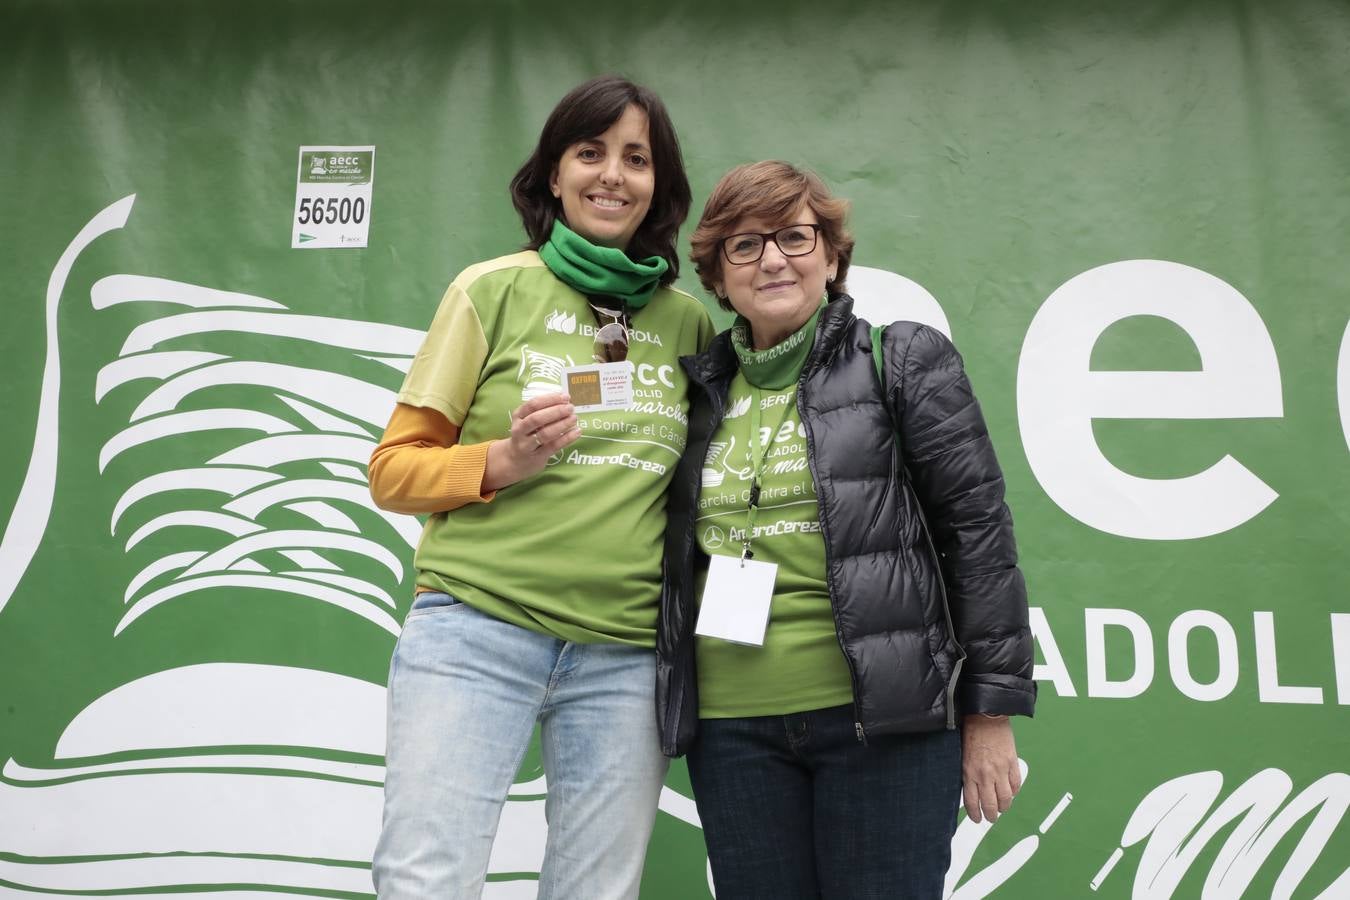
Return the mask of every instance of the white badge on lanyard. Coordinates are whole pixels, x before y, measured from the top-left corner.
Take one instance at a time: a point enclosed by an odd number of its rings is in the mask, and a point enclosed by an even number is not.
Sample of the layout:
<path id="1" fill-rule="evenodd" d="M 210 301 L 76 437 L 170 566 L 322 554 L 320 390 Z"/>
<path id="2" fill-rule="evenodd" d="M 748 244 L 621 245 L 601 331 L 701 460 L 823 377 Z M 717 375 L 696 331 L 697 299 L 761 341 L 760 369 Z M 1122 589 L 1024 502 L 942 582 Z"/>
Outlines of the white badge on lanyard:
<path id="1" fill-rule="evenodd" d="M 778 429 L 771 430 L 768 441 L 761 441 L 759 415 L 763 401 L 759 389 L 752 389 L 750 425 L 751 434 L 748 451 L 752 474 L 747 507 L 747 517 L 741 557 L 712 555 L 695 630 L 696 635 L 718 638 L 745 645 L 762 646 L 770 614 L 777 564 L 753 560 L 751 546 L 759 504 L 762 477 L 768 453 L 776 438 Z"/>
<path id="2" fill-rule="evenodd" d="M 762 646 L 769 618 L 777 564 L 729 556 L 715 555 L 710 557 L 708 576 L 701 599 L 695 633 L 700 636 L 717 638 L 745 645 Z"/>

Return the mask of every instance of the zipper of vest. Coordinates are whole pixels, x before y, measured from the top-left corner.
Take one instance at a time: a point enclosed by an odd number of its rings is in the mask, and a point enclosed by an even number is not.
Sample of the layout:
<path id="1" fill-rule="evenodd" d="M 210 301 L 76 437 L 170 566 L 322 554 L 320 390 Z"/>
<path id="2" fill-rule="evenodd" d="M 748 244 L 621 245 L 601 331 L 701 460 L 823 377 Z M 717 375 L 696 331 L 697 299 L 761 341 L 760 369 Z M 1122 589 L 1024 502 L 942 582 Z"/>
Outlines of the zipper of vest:
<path id="1" fill-rule="evenodd" d="M 848 655 L 841 632 L 834 598 L 836 593 L 831 574 L 831 567 L 827 564 L 826 577 L 831 613 L 835 628 L 836 637 L 850 674 L 853 710 L 855 721 L 855 733 L 858 741 L 866 746 L 867 740 L 858 705 L 858 677 L 853 661 Z M 817 469 L 813 429 L 802 412 L 803 390 L 808 369 L 804 366 L 798 381 L 795 406 L 808 443 L 807 455 L 810 472 L 815 486 L 820 484 Z M 823 497 L 817 486 L 818 519 L 827 550 L 830 544 L 827 517 L 820 507 Z"/>
<path id="2" fill-rule="evenodd" d="M 926 516 L 917 496 L 909 482 L 907 472 L 902 472 L 901 478 L 919 516 L 922 530 L 935 567 L 939 590 L 942 601 L 944 616 L 950 638 L 958 653 L 952 672 L 945 689 L 946 697 L 946 730 L 956 730 L 954 697 L 958 681 L 966 658 L 966 654 L 956 635 L 941 565 L 941 558 L 934 545 Z"/>

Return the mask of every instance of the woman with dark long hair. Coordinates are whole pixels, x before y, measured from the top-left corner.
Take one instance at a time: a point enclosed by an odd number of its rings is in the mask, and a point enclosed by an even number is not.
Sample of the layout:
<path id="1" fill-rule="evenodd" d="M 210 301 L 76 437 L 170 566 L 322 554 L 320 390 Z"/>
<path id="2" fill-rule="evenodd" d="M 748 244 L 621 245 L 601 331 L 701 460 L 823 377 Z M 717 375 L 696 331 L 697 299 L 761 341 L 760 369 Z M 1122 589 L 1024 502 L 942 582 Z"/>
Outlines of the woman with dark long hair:
<path id="1" fill-rule="evenodd" d="M 391 661 L 384 819 L 372 869 L 380 898 L 479 897 L 501 809 L 537 722 L 541 725 L 549 828 L 539 886 L 539 898 L 635 898 L 665 770 L 651 707 L 666 490 L 686 440 L 687 383 L 676 360 L 705 346 L 713 329 L 701 303 L 670 288 L 678 272 L 675 241 L 691 200 L 679 146 L 664 106 L 655 94 L 622 78 L 606 76 L 583 83 L 561 100 L 544 125 L 537 147 L 510 184 L 528 239 L 527 250 L 470 266 L 451 283 L 403 385 L 394 414 L 370 462 L 371 493 L 383 508 L 430 515 L 414 558 L 417 593 Z M 635 401 L 625 409 L 578 413 L 561 380 L 568 369 L 594 363 L 624 363 Z"/>

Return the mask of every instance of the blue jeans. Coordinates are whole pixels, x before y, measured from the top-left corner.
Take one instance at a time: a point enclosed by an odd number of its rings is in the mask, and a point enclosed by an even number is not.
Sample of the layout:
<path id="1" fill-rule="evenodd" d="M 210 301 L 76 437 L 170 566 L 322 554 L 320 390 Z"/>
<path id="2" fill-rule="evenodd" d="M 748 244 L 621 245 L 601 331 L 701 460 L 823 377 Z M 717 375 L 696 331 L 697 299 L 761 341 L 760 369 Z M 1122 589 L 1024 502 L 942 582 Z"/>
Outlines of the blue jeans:
<path id="1" fill-rule="evenodd" d="M 941 898 L 961 788 L 959 732 L 945 731 L 910 735 L 869 737 L 866 746 L 857 740 L 851 707 L 843 706 L 788 715 L 700 720 L 698 738 L 687 759 L 718 898 L 792 900 L 811 898 Z"/>
<path id="2" fill-rule="evenodd" d="M 422 593 L 410 611 L 391 661 L 388 700 L 387 766 L 383 824 L 373 861 L 373 877 L 381 900 L 475 899 L 481 895 L 499 817 L 538 720 L 541 728 L 548 830 L 539 882 L 538 898 L 636 898 L 667 762 L 660 752 L 653 703 L 654 651 L 621 645 L 569 643 L 505 623 L 443 593 Z"/>

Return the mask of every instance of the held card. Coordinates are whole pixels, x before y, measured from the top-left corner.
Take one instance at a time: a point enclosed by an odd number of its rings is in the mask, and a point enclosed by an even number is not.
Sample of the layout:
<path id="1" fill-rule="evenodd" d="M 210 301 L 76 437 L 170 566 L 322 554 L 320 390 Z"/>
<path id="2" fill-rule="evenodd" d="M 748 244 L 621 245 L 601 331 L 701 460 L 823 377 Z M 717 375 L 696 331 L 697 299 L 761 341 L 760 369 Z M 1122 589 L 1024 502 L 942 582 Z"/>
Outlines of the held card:
<path id="1" fill-rule="evenodd" d="M 563 370 L 562 388 L 568 395 L 577 414 L 624 410 L 632 407 L 633 391 L 632 369 L 627 362 L 580 365 Z"/>

